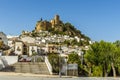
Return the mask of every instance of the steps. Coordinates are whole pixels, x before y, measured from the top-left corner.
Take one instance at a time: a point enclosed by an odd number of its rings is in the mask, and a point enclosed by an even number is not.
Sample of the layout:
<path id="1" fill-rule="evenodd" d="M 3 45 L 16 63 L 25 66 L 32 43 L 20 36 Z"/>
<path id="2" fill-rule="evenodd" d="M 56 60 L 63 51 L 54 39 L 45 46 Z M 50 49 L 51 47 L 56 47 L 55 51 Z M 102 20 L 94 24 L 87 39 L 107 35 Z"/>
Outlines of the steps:
<path id="1" fill-rule="evenodd" d="M 20 73 L 29 73 L 42 74 L 50 74 L 46 65 L 45 62 L 19 62 L 13 65 L 14 69 L 15 67 L 15 72 Z"/>

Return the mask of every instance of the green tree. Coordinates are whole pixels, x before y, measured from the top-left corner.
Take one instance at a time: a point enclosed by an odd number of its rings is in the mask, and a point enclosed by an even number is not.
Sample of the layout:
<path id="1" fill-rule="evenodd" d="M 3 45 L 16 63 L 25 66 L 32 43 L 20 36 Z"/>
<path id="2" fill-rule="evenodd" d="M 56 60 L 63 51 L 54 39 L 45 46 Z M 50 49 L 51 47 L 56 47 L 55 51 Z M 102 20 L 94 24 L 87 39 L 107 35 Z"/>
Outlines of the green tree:
<path id="1" fill-rule="evenodd" d="M 118 40 L 113 43 L 114 44 L 118 47 L 120 47 L 120 40 Z"/>
<path id="2" fill-rule="evenodd" d="M 59 55 L 57 54 L 52 54 L 54 53 L 50 54 L 49 53 L 48 58 L 50 62 L 50 63 L 52 66 L 53 73 L 59 73 Z"/>
<path id="3" fill-rule="evenodd" d="M 3 45 L 3 41 L 0 41 L 0 49 L 1 49 Z"/>
<path id="4" fill-rule="evenodd" d="M 36 62 L 36 58 L 37 52 L 34 51 L 36 50 L 32 50 L 33 61 Z"/>
<path id="5" fill-rule="evenodd" d="M 0 50 L 3 50 L 4 51 L 9 49 L 9 46 L 4 44 L 4 42 L 2 41 L 0 41 Z"/>
<path id="6" fill-rule="evenodd" d="M 87 52 L 84 57 L 85 57 L 85 61 L 87 65 L 87 67 L 91 68 L 91 70 L 92 68 L 91 73 L 93 69 L 93 74 L 94 72 L 93 68 L 96 68 L 93 66 L 97 66 L 97 69 L 101 67 L 100 66 L 102 67 L 101 70 L 103 72 L 103 76 L 108 76 L 108 72 L 109 74 L 112 67 L 113 75 L 114 76 L 116 76 L 116 72 L 115 65 L 116 67 L 119 63 L 120 53 L 120 49 L 118 48 L 113 44 L 108 42 L 100 41 L 101 42 L 97 42 L 91 45 L 91 49 L 87 51 Z"/>
<path id="7" fill-rule="evenodd" d="M 72 53 L 68 55 L 68 63 L 74 64 L 74 63 L 78 64 L 78 73 L 79 75 L 84 74 L 84 72 L 82 68 L 80 57 L 77 53 L 73 52 Z"/>
<path id="8" fill-rule="evenodd" d="M 100 52 L 98 47 L 99 45 L 99 43 L 94 43 L 96 44 L 91 45 L 91 49 L 87 51 L 87 52 L 84 56 L 87 67 L 86 65 L 86 71 L 87 71 L 89 76 L 95 76 L 93 75 L 92 74 L 93 69 L 92 71 L 92 69 L 96 67 L 94 66 L 98 66 L 101 65 L 100 62 L 100 53 L 98 52 Z"/>
<path id="9" fill-rule="evenodd" d="M 119 66 L 120 64 L 120 41 L 118 39 L 117 41 L 113 43 L 115 47 L 114 49 L 114 53 L 111 53 L 111 58 L 110 56 L 112 71 L 113 69 L 113 76 L 116 77 L 116 68 L 120 68 Z"/>
<path id="10" fill-rule="evenodd" d="M 77 63 L 79 66 L 81 63 L 80 58 L 77 53 L 74 52 L 68 55 L 68 63 Z"/>

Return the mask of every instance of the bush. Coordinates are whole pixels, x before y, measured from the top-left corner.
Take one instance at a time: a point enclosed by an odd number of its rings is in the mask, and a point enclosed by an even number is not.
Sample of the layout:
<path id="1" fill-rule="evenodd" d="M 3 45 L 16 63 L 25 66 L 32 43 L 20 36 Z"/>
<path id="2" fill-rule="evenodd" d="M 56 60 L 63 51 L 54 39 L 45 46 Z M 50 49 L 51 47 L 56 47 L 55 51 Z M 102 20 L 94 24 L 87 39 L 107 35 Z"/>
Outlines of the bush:
<path id="1" fill-rule="evenodd" d="M 102 67 L 100 66 L 96 66 L 93 68 L 93 72 L 92 76 L 98 77 L 102 77 L 103 73 L 102 75 L 103 71 L 102 73 Z"/>
<path id="2" fill-rule="evenodd" d="M 51 65 L 52 65 L 53 73 L 59 73 L 59 55 L 57 54 L 49 54 L 48 57 L 49 60 Z"/>

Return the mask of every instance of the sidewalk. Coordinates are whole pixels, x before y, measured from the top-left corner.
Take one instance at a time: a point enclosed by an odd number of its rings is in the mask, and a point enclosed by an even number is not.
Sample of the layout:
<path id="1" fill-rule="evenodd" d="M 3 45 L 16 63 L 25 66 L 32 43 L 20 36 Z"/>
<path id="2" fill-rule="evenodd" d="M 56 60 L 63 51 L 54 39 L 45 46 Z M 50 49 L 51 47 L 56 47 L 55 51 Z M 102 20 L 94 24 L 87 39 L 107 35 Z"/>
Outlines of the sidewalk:
<path id="1" fill-rule="evenodd" d="M 3 75 L 8 76 L 26 76 L 35 77 L 39 77 L 52 78 L 59 78 L 59 75 L 50 75 L 38 74 L 25 73 L 21 73 L 9 72 L 0 72 L 0 77 L 1 75 L 5 76 Z M 60 76 L 63 78 L 72 78 L 72 76 Z"/>

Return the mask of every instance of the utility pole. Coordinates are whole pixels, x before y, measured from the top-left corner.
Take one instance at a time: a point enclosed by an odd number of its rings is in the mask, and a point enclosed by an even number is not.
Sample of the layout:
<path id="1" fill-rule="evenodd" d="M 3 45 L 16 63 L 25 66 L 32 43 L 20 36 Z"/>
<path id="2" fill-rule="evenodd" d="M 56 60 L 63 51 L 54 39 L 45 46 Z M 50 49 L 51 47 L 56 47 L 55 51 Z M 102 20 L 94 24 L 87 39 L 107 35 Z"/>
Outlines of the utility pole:
<path id="1" fill-rule="evenodd" d="M 61 42 L 59 42 L 60 46 L 59 44 L 59 50 L 58 48 L 59 54 L 59 77 L 61 77 L 61 66 L 62 68 L 61 59 L 61 51 L 62 53 L 61 46 Z"/>

